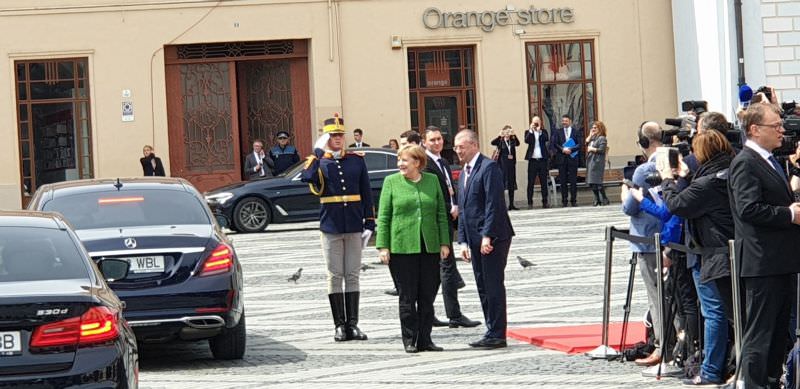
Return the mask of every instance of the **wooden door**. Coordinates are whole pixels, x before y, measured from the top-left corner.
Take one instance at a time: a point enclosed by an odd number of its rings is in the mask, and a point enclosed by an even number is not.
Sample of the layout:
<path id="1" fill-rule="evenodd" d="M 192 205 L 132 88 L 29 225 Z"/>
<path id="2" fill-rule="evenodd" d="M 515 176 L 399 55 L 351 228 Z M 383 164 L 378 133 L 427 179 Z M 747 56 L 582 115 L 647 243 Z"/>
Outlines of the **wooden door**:
<path id="1" fill-rule="evenodd" d="M 240 159 L 238 112 L 236 93 L 236 79 L 235 62 L 223 62 L 197 63 L 167 65 L 166 76 L 168 95 L 167 103 L 170 146 L 171 175 L 185 178 L 202 191 L 240 181 L 242 167 Z"/>

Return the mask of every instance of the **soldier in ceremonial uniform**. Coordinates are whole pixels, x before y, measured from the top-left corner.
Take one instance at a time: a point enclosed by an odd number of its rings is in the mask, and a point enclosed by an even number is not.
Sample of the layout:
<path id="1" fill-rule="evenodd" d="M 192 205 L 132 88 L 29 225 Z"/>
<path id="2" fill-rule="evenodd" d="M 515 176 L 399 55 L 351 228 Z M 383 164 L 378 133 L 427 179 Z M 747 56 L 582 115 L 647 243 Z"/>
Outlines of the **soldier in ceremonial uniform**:
<path id="1" fill-rule="evenodd" d="M 289 144 L 289 134 L 285 131 L 279 131 L 276 136 L 278 143 L 270 149 L 270 155 L 274 163 L 273 174 L 277 176 L 295 164 L 300 160 L 297 150 L 294 146 Z"/>
<path id="2" fill-rule="evenodd" d="M 375 214 L 367 169 L 362 154 L 345 150 L 344 137 L 345 131 L 342 118 L 337 115 L 324 121 L 323 134 L 314 146 L 314 154 L 307 157 L 301 180 L 308 183 L 312 193 L 320 197 L 321 208 L 320 225 L 323 254 L 327 265 L 328 294 L 335 327 L 334 341 L 357 340 L 366 340 L 367 336 L 358 328 L 359 278 L 362 250 L 375 228 Z"/>

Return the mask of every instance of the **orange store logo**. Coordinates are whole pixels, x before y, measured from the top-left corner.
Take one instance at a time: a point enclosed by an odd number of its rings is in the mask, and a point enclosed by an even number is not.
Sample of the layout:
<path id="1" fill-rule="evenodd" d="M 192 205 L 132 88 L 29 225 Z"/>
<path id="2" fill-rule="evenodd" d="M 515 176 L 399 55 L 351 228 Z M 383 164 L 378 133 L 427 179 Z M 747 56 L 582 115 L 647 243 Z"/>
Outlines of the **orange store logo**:
<path id="1" fill-rule="evenodd" d="M 430 29 L 447 28 L 460 28 L 479 27 L 486 32 L 492 32 L 496 26 L 516 25 L 520 26 L 561 23 L 574 23 L 574 9 L 566 7 L 562 8 L 536 8 L 532 6 L 526 9 L 517 10 L 509 4 L 504 10 L 496 11 L 468 11 L 444 12 L 435 7 L 427 8 L 423 13 L 422 20 L 425 27 Z"/>

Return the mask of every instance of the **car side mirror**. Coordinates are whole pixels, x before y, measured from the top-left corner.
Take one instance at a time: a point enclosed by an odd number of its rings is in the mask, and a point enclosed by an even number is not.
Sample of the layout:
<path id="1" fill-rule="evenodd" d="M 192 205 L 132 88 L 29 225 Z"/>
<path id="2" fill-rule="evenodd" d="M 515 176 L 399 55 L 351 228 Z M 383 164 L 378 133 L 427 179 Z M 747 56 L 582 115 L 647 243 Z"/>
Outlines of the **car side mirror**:
<path id="1" fill-rule="evenodd" d="M 223 228 L 227 228 L 229 227 L 229 223 L 226 217 L 222 215 L 215 215 L 215 218 L 219 226 Z"/>
<path id="2" fill-rule="evenodd" d="M 103 275 L 107 282 L 111 282 L 122 279 L 126 278 L 129 272 L 130 265 L 128 261 L 124 260 L 114 259 L 104 259 L 99 263 L 101 271 Z"/>

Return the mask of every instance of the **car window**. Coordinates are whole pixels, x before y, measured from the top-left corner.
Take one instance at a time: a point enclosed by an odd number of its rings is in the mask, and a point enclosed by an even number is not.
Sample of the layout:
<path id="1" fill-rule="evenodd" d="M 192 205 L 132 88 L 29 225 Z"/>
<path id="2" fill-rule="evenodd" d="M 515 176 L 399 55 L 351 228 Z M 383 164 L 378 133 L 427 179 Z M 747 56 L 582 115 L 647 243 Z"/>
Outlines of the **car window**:
<path id="1" fill-rule="evenodd" d="M 210 224 L 210 218 L 204 207 L 197 197 L 190 193 L 181 191 L 152 189 L 148 190 L 105 191 L 75 194 L 67 196 L 58 196 L 44 204 L 43 210 L 61 212 L 77 230 L 117 227 L 129 227 L 155 225 Z"/>
<path id="2" fill-rule="evenodd" d="M 89 270 L 87 264 L 75 242 L 65 230 L 27 227 L 0 227 L 0 282 L 10 282 L 69 279 L 83 279 L 88 278 Z"/>
<path id="3" fill-rule="evenodd" d="M 367 166 L 368 171 L 386 170 L 387 168 L 388 154 L 380 153 L 366 153 L 364 157 L 365 162 Z"/>
<path id="4" fill-rule="evenodd" d="M 390 169 L 396 169 L 397 167 L 397 156 L 395 155 L 388 155 L 387 158 L 387 168 Z"/>

